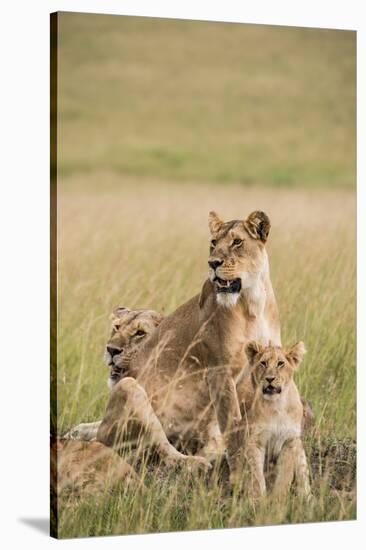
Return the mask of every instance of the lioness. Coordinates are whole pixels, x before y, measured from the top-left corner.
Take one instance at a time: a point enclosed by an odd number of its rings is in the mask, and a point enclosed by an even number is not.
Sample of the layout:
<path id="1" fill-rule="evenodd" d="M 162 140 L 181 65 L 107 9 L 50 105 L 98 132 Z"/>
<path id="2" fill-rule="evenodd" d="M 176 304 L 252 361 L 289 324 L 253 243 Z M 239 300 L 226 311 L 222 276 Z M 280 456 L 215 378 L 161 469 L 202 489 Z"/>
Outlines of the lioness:
<path id="1" fill-rule="evenodd" d="M 247 463 L 250 470 L 250 481 L 248 489 L 252 497 L 262 496 L 266 491 L 266 484 L 264 472 L 265 459 L 269 461 L 276 461 L 276 474 L 272 493 L 278 496 L 286 493 L 295 477 L 298 491 L 305 495 L 309 495 L 310 491 L 309 476 L 307 461 L 301 439 L 303 408 L 298 390 L 293 379 L 294 372 L 302 360 L 306 348 L 302 341 L 287 349 L 271 345 L 266 347 L 255 341 L 246 344 L 246 354 L 249 360 L 251 380 L 254 392 L 254 398 L 243 422 L 247 434 L 244 438 L 245 443 L 243 453 L 245 458 L 242 462 Z"/>
<path id="2" fill-rule="evenodd" d="M 247 364 L 244 347 L 248 341 L 254 339 L 267 346 L 269 340 L 280 346 L 280 325 L 276 303 L 270 279 L 267 253 L 265 247 L 270 228 L 270 221 L 265 213 L 256 210 L 243 220 L 223 221 L 212 211 L 209 216 L 210 239 L 209 266 L 209 277 L 205 282 L 200 293 L 163 320 L 149 338 L 137 350 L 130 362 L 131 377 L 123 378 L 113 387 L 104 417 L 97 433 L 97 439 L 109 446 L 128 444 L 136 435 L 136 421 L 140 425 L 137 431 L 146 444 L 153 444 L 163 456 L 177 457 L 177 451 L 170 441 L 188 451 L 205 455 L 205 448 L 212 437 L 212 429 L 217 434 L 224 434 L 230 468 L 235 468 L 239 444 L 236 428 L 240 425 L 241 416 L 236 388 L 237 379 L 247 374 Z M 133 418 L 134 430 L 129 426 Z"/>
<path id="3" fill-rule="evenodd" d="M 150 309 L 138 309 L 132 310 L 125 307 L 117 307 L 112 313 L 111 319 L 112 323 L 110 338 L 105 349 L 105 361 L 110 370 L 110 375 L 108 381 L 108 386 L 112 389 L 115 384 L 124 376 L 129 372 L 129 365 L 132 355 L 145 339 L 150 336 L 163 319 L 162 314 Z"/>
<path id="4" fill-rule="evenodd" d="M 139 345 L 151 334 L 164 317 L 159 313 L 150 309 L 132 309 L 120 306 L 113 310 L 111 317 L 111 334 L 105 350 L 105 361 L 110 371 L 107 383 L 110 390 L 123 377 L 129 375 L 129 363 L 132 355 Z M 63 439 L 70 440 L 75 440 L 94 441 L 101 421 L 87 423 L 82 423 L 74 427 L 63 436 Z"/>
<path id="5" fill-rule="evenodd" d="M 51 481 L 54 494 L 60 496 L 69 496 L 69 492 L 76 496 L 115 490 L 119 485 L 143 488 L 143 484 L 132 467 L 113 450 L 95 441 L 69 441 L 60 438 L 51 446 L 52 474 Z"/>

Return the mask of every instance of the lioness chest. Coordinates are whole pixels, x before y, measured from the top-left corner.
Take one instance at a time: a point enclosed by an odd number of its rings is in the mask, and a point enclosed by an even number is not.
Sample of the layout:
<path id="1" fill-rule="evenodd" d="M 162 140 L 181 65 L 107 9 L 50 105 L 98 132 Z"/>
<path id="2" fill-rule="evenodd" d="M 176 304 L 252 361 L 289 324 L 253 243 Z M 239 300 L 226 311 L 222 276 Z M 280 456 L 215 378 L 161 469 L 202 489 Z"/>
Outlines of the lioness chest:
<path id="1" fill-rule="evenodd" d="M 234 379 L 238 381 L 248 372 L 248 363 L 245 351 L 245 345 L 251 340 L 255 340 L 267 346 L 270 340 L 279 344 L 277 334 L 272 334 L 267 320 L 264 315 L 257 317 L 248 317 L 241 315 L 233 319 L 227 332 L 225 339 L 227 362 L 230 366 L 231 373 Z"/>

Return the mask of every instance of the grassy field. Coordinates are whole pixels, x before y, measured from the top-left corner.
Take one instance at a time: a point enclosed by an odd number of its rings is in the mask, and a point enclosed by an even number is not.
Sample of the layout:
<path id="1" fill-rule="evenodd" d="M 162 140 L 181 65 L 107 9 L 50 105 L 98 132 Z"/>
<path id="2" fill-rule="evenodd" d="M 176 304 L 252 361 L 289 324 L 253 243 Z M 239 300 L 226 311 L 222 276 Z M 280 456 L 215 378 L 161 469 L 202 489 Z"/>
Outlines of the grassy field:
<path id="1" fill-rule="evenodd" d="M 60 169 L 65 174 L 99 170 L 114 171 L 118 174 L 189 181 L 225 182 L 232 181 L 248 184 L 299 186 L 353 186 L 355 175 L 356 32 L 249 25 L 228 24 L 156 19 L 62 14 L 59 25 L 60 46 L 59 65 L 59 137 Z"/>
<path id="2" fill-rule="evenodd" d="M 101 418 L 108 395 L 102 349 L 109 334 L 109 314 L 114 306 L 151 307 L 167 314 L 199 291 L 207 272 L 208 233 L 207 213 L 214 208 L 225 219 L 242 218 L 255 208 L 266 211 L 273 225 L 268 243 L 272 280 L 280 310 L 283 343 L 304 339 L 308 352 L 296 378 L 301 393 L 311 401 L 316 417 L 316 426 L 305 442 L 312 468 L 314 500 L 306 505 L 291 494 L 284 506 L 273 506 L 268 500 L 256 505 L 226 493 L 216 473 L 209 479 L 142 469 L 148 490 L 145 494 L 122 489 L 119 494 L 73 499 L 60 503 L 59 535 L 63 537 L 226 527 L 355 518 L 356 510 L 355 483 L 356 392 L 355 339 L 355 35 L 349 32 L 167 21 L 156 21 L 63 14 L 60 19 L 58 234 L 59 241 L 58 384 L 58 429 L 61 434 L 77 423 Z"/>
<path id="3" fill-rule="evenodd" d="M 355 196 L 347 191 L 249 190 L 234 184 L 213 188 L 204 184 L 180 186 L 162 183 L 147 185 L 105 174 L 111 187 L 92 191 L 92 176 L 85 189 L 77 176 L 73 181 L 73 190 L 60 194 L 60 268 L 59 357 L 58 378 L 60 434 L 80 421 L 91 421 L 102 417 L 108 393 L 106 383 L 107 371 L 102 360 L 103 349 L 109 330 L 109 314 L 114 306 L 149 307 L 168 313 L 199 291 L 207 271 L 206 264 L 208 239 L 207 214 L 210 208 L 217 208 L 225 219 L 243 217 L 258 205 L 270 215 L 273 227 L 268 246 L 274 286 L 280 309 L 284 344 L 303 339 L 309 351 L 297 377 L 301 393 L 311 401 L 316 417 L 316 426 L 306 448 L 310 455 L 327 440 L 355 439 Z M 203 481 L 193 483 L 185 477 L 160 481 L 153 476 L 149 493 L 136 498 L 128 493 L 99 500 L 88 500 L 63 509 L 60 522 L 62 536 L 228 526 L 297 521 L 353 518 L 355 513 L 354 482 L 348 490 L 330 488 L 327 480 L 338 473 L 321 465 L 324 470 L 318 481 L 316 505 L 303 507 L 291 499 L 286 510 L 268 515 L 232 498 L 219 498 L 221 485 L 215 482 L 209 489 Z M 354 457 L 352 453 L 344 459 L 349 466 L 345 476 L 354 475 Z M 186 495 L 182 502 L 179 489 Z"/>

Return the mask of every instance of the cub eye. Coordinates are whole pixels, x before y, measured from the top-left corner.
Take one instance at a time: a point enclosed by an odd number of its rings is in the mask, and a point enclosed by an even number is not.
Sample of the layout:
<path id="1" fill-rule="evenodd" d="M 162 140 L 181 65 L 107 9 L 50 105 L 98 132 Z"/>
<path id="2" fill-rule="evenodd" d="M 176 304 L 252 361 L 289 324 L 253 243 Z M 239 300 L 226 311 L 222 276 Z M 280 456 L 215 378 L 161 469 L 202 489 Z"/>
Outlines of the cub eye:
<path id="1" fill-rule="evenodd" d="M 120 326 L 118 325 L 114 325 L 113 327 L 113 331 L 116 332 L 119 330 Z"/>
<path id="2" fill-rule="evenodd" d="M 280 360 L 279 362 L 278 360 L 277 367 L 277 368 L 281 368 L 284 367 L 285 363 L 284 361 Z"/>
<path id="3" fill-rule="evenodd" d="M 233 240 L 233 245 L 236 246 L 240 246 L 243 242 L 243 240 L 239 238 L 237 238 Z"/>
<path id="4" fill-rule="evenodd" d="M 145 331 L 141 330 L 138 330 L 135 334 L 135 336 L 142 336 L 146 334 Z"/>
<path id="5" fill-rule="evenodd" d="M 261 361 L 260 364 L 261 367 L 266 368 L 267 366 L 267 362 L 265 361 Z"/>
<path id="6" fill-rule="evenodd" d="M 212 240 L 211 241 L 211 246 L 214 247 L 216 246 L 217 242 L 218 241 L 214 239 Z"/>

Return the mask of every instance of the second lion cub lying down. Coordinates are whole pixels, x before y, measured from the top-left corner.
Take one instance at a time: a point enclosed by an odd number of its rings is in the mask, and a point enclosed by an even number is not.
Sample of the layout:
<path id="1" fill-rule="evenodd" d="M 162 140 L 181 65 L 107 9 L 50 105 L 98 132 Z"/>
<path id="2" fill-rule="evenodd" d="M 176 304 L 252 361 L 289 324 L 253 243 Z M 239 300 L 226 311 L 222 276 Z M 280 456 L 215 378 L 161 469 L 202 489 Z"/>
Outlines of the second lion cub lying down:
<path id="1" fill-rule="evenodd" d="M 305 350 L 303 342 L 299 342 L 289 349 L 273 346 L 264 347 L 253 340 L 246 345 L 246 353 L 250 367 L 250 374 L 254 391 L 254 398 L 244 423 L 246 434 L 242 458 L 250 471 L 248 492 L 254 498 L 264 495 L 266 491 L 266 483 L 264 474 L 265 460 L 274 461 L 276 470 L 273 491 L 275 495 L 286 494 L 294 478 L 299 492 L 308 496 L 310 492 L 308 465 L 301 438 L 303 415 L 303 407 L 298 390 L 293 379 L 294 372 L 302 360 Z"/>

